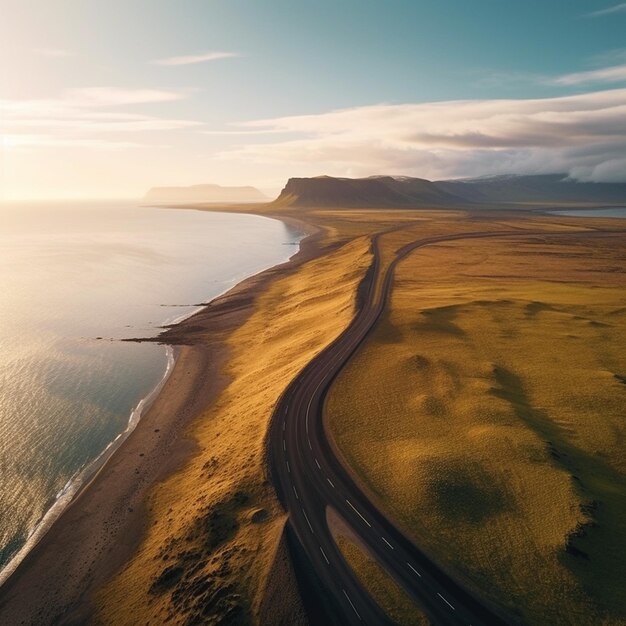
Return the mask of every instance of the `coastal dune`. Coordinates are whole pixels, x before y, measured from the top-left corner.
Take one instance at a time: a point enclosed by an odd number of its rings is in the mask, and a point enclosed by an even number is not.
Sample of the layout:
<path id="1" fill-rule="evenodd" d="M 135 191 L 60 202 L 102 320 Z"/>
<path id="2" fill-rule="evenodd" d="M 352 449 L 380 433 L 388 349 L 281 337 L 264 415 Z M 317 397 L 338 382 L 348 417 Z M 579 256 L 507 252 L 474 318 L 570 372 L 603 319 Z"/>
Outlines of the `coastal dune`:
<path id="1" fill-rule="evenodd" d="M 177 622 L 198 619 L 212 623 L 226 618 L 236 623 L 304 623 L 295 584 L 285 567 L 288 563 L 282 538 L 286 518 L 266 477 L 266 437 L 275 402 L 289 382 L 308 361 L 343 330 L 352 317 L 358 285 L 370 264 L 369 241 L 363 237 L 279 275 L 252 299 L 249 291 L 236 296 L 224 313 L 250 308 L 250 316 L 225 338 L 229 356 L 224 372 L 229 382 L 212 405 L 189 429 L 199 449 L 186 465 L 156 488 L 150 499 L 149 529 L 138 551 L 119 575 L 98 594 L 99 618 L 106 623 L 123 624 Z M 210 340 L 215 312 L 210 308 L 196 317 L 193 341 Z M 265 602 L 266 596 L 281 578 L 280 602 Z"/>
<path id="2" fill-rule="evenodd" d="M 119 624 L 156 623 L 235 616 L 240 620 L 272 622 L 305 623 L 282 534 L 286 518 L 266 478 L 265 439 L 274 403 L 291 378 L 350 322 L 358 286 L 369 265 L 369 239 L 359 238 L 349 243 L 324 241 L 320 230 L 308 227 L 311 234 L 291 261 L 249 278 L 193 316 L 167 330 L 158 340 L 175 346 L 176 363 L 163 388 L 132 434 L 1 588 L 0 622 L 10 624 L 69 624 L 91 622 Z M 280 604 L 270 601 L 281 579 Z"/>

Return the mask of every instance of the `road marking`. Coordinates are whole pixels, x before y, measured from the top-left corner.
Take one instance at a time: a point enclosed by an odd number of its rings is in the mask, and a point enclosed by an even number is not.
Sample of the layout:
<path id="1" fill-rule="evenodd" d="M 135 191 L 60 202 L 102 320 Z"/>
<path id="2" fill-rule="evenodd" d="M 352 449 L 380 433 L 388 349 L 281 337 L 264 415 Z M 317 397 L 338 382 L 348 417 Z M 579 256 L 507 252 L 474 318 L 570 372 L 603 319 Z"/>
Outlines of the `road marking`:
<path id="1" fill-rule="evenodd" d="M 282 428 L 284 432 L 286 428 L 286 421 L 283 421 L 283 423 Z"/>
<path id="2" fill-rule="evenodd" d="M 455 610 L 455 607 L 444 597 L 439 593 L 436 594 L 453 610 Z"/>
<path id="3" fill-rule="evenodd" d="M 305 419 L 305 423 L 307 438 L 309 434 L 309 416 L 311 405 L 315 395 L 319 389 L 321 385 L 325 382 L 325 378 L 320 381 L 310 398 L 307 408 Z M 309 439 L 309 446 L 312 450 L 311 444 Z"/>
<path id="4" fill-rule="evenodd" d="M 344 588 L 343 590 L 342 590 L 344 594 L 351 606 L 358 618 L 358 619 L 362 621 L 361 617 L 356 608 L 352 602 Z"/>
<path id="5" fill-rule="evenodd" d="M 312 533 L 314 533 L 314 532 L 308 517 L 303 508 L 302 510 L 303 514 Z"/>
<path id="6" fill-rule="evenodd" d="M 312 446 L 311 443 L 310 438 L 306 437 L 308 438 L 308 444 L 310 449 L 312 450 Z"/>
<path id="7" fill-rule="evenodd" d="M 319 470 L 320 468 L 321 470 L 321 467 L 317 459 L 318 458 L 315 458 L 315 462 Z"/>
<path id="8" fill-rule="evenodd" d="M 286 465 L 288 473 L 290 473 L 290 468 L 289 463 L 290 462 L 286 461 Z"/>
<path id="9" fill-rule="evenodd" d="M 324 551 L 320 545 L 320 550 L 322 554 L 328 565 L 329 565 L 329 561 Z"/>
<path id="10" fill-rule="evenodd" d="M 286 451 L 286 443 L 284 439 L 283 440 L 283 450 Z"/>
<path id="11" fill-rule="evenodd" d="M 394 548 L 389 542 L 386 538 L 382 537 L 381 537 L 384 542 L 393 550 Z"/>
<path id="12" fill-rule="evenodd" d="M 297 491 L 295 487 L 295 485 L 293 485 L 293 489 L 296 499 L 300 500 L 299 499 L 299 497 Z"/>
<path id="13" fill-rule="evenodd" d="M 327 480 L 332 487 L 335 488 L 335 486 L 331 480 L 329 479 L 331 478 L 327 478 Z"/>
<path id="14" fill-rule="evenodd" d="M 421 575 L 411 564 L 407 562 L 407 566 L 418 576 L 421 577 Z"/>
<path id="15" fill-rule="evenodd" d="M 286 412 L 288 412 L 289 408 L 289 404 L 287 404 L 286 407 Z"/>
<path id="16" fill-rule="evenodd" d="M 371 528 L 371 525 L 363 516 L 352 504 L 349 500 L 346 499 L 347 504 L 352 508 L 367 525 L 367 526 Z"/>

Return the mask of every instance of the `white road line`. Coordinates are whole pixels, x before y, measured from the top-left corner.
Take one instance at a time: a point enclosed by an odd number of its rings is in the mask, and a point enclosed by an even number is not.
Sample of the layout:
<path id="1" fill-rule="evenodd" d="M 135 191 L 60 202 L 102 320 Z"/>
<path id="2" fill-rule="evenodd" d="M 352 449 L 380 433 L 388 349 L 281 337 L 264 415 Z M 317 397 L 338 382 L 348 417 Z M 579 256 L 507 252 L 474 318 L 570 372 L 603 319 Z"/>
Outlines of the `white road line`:
<path id="1" fill-rule="evenodd" d="M 344 588 L 343 590 L 342 590 L 344 594 L 351 606 L 358 618 L 358 619 L 362 621 L 361 617 L 356 608 L 352 602 Z"/>
<path id="2" fill-rule="evenodd" d="M 393 550 L 394 548 L 389 542 L 386 538 L 382 537 L 381 537 L 384 542 Z"/>
<path id="3" fill-rule="evenodd" d="M 312 450 L 312 447 L 311 442 L 309 437 L 308 440 L 308 444 L 310 449 Z"/>
<path id="4" fill-rule="evenodd" d="M 421 577 L 421 575 L 411 564 L 407 562 L 407 566 L 418 576 Z"/>
<path id="5" fill-rule="evenodd" d="M 286 407 L 286 412 L 288 412 L 289 408 L 289 404 L 287 404 Z"/>
<path id="6" fill-rule="evenodd" d="M 290 462 L 286 461 L 286 465 L 288 473 L 290 473 L 290 468 L 289 463 Z"/>
<path id="7" fill-rule="evenodd" d="M 283 450 L 286 451 L 286 443 L 284 439 L 283 440 Z"/>
<path id="8" fill-rule="evenodd" d="M 283 421 L 282 428 L 284 432 L 286 428 L 286 421 Z"/>
<path id="9" fill-rule="evenodd" d="M 319 389 L 321 385 L 325 382 L 325 379 L 322 379 L 312 394 L 308 404 L 305 419 L 305 424 L 307 436 L 308 438 L 309 430 L 309 415 L 312 402 L 315 395 Z M 309 439 L 309 445 L 312 450 L 311 445 Z"/>
<path id="10" fill-rule="evenodd" d="M 363 516 L 352 504 L 349 500 L 346 499 L 347 504 L 352 508 L 367 525 L 367 526 L 371 528 L 371 525 Z"/>
<path id="11" fill-rule="evenodd" d="M 319 470 L 320 468 L 321 470 L 321 467 L 317 459 L 318 458 L 315 458 L 315 462 Z"/>
<path id="12" fill-rule="evenodd" d="M 324 551 L 320 545 L 320 550 L 322 554 L 328 565 L 329 565 L 329 561 Z"/>
<path id="13" fill-rule="evenodd" d="M 331 480 L 329 479 L 331 478 L 327 478 L 327 480 L 332 487 L 335 488 L 335 486 Z"/>
<path id="14" fill-rule="evenodd" d="M 302 510 L 303 514 L 312 533 L 314 533 L 314 532 L 308 517 L 303 508 Z"/>
<path id="15" fill-rule="evenodd" d="M 293 489 L 296 499 L 300 500 L 299 499 L 299 497 L 297 491 L 295 487 L 295 485 L 292 485 Z"/>
<path id="16" fill-rule="evenodd" d="M 444 597 L 439 593 L 436 594 L 453 610 L 455 610 L 455 607 Z"/>

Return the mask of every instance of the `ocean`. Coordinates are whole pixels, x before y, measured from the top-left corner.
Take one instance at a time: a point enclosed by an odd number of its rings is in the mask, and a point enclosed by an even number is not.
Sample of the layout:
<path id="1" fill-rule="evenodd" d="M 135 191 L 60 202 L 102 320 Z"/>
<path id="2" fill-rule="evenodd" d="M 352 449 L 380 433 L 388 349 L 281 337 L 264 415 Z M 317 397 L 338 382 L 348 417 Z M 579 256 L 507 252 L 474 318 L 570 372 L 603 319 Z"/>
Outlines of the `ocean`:
<path id="1" fill-rule="evenodd" d="M 288 259 L 295 253 L 302 233 L 278 221 L 258 216 L 159 208 L 143 208 L 127 203 L 68 203 L 60 204 L 0 206 L 0 490 L 0 567 L 7 576 L 28 547 L 70 499 L 113 441 L 120 439 L 139 417 L 139 409 L 163 379 L 171 364 L 171 351 L 157 344 L 120 342 L 124 338 L 155 336 L 163 324 L 185 317 L 244 278 Z"/>

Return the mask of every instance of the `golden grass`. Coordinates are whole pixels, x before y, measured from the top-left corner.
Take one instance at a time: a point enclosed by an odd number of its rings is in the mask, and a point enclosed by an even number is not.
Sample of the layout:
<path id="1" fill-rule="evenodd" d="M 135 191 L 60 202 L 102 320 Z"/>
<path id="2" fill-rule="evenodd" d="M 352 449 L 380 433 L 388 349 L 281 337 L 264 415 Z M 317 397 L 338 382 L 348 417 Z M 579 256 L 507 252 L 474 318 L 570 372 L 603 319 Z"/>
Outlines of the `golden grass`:
<path id="1" fill-rule="evenodd" d="M 609 625 L 626 624 L 626 419 L 626 238 L 528 238 L 520 235 L 519 239 L 457 241 L 419 249 L 398 266 L 390 312 L 336 382 L 327 404 L 327 423 L 342 454 L 370 490 L 422 546 L 480 590 L 530 624 Z"/>
<path id="2" fill-rule="evenodd" d="M 265 441 L 272 409 L 284 388 L 308 361 L 344 329 L 352 316 L 357 288 L 370 262 L 370 238 L 382 232 L 383 264 L 390 263 L 397 249 L 412 239 L 447 233 L 509 227 L 573 228 L 568 218 L 484 218 L 446 211 L 350 210 L 286 211 L 273 208 L 241 206 L 225 210 L 301 217 L 323 229 L 322 245 L 328 247 L 324 255 L 273 281 L 256 300 L 254 314 L 227 339 L 230 350 L 226 371 L 232 380 L 210 408 L 194 422 L 189 433 L 197 443 L 197 452 L 179 472 L 154 488 L 148 506 L 150 514 L 146 536 L 135 556 L 97 596 L 99 622 L 113 624 L 214 622 L 228 618 L 244 623 L 302 623 L 304 619 L 281 534 L 286 519 L 267 480 Z M 466 458 L 449 453 L 449 441 L 480 441 L 481 454 L 470 453 L 470 465 L 492 454 L 499 458 L 508 451 L 500 424 L 486 426 L 472 423 L 471 406 L 488 405 L 485 399 L 468 398 L 467 423 L 450 438 L 443 419 L 413 420 L 402 398 L 416 402 L 409 411 L 421 411 L 428 398 L 418 399 L 417 385 L 424 385 L 422 367 L 409 368 L 417 349 L 412 327 L 423 323 L 417 301 L 427 287 L 431 308 L 460 304 L 455 298 L 477 299 L 462 273 L 480 267 L 476 262 L 457 267 L 458 274 L 448 276 L 449 269 L 459 258 L 458 251 L 440 246 L 420 252 L 419 274 L 414 271 L 415 256 L 405 262 L 397 278 L 406 283 L 394 296 L 394 312 L 341 381 L 339 389 L 348 388 L 341 409 L 350 421 L 343 436 L 344 451 L 367 482 L 393 508 L 395 495 L 405 493 L 412 479 L 416 487 L 426 485 L 431 474 L 428 463 L 450 460 L 452 475 L 456 466 L 463 475 Z M 551 545 L 562 545 L 564 533 L 591 515 L 576 508 L 582 500 L 566 471 L 547 460 L 541 434 L 517 423 L 532 401 L 509 405 L 510 421 L 516 421 L 515 446 L 535 450 L 540 459 L 530 487 L 522 483 L 519 489 L 534 490 L 539 484 L 542 504 L 572 507 L 565 520 L 558 507 L 558 523 L 550 537 Z M 411 508 L 433 499 L 409 489 L 408 511 L 394 510 L 416 533 L 429 532 L 433 520 L 443 520 L 441 535 L 429 536 L 430 545 L 446 556 L 445 543 L 472 536 L 472 546 L 486 546 L 481 532 L 475 538 L 461 519 L 458 536 L 455 516 L 439 513 L 425 521 Z M 389 579 L 376 572 L 376 565 L 348 549 L 353 565 L 389 593 Z M 396 486 L 394 477 L 376 464 L 388 452 L 406 479 Z M 534 589 L 523 576 L 517 582 L 515 598 L 524 603 Z M 492 585 L 493 575 L 488 558 L 482 558 L 477 582 Z M 516 476 L 529 476 L 528 464 L 520 451 L 512 466 Z M 435 319 L 435 326 L 457 324 L 444 309 L 443 320 Z M 513 524 L 503 521 L 496 531 L 505 539 Z M 543 514 L 530 497 L 528 507 L 540 522 Z M 491 298 L 501 298 L 500 283 L 491 281 Z M 499 493 L 491 494 L 485 486 L 486 498 L 497 510 Z M 487 465 L 468 475 L 481 477 L 481 471 L 505 471 Z M 480 368 L 467 373 L 469 380 L 486 375 Z M 533 298 L 533 284 L 527 283 L 522 298 Z M 499 384 L 502 389 L 512 389 L 505 371 Z M 368 411 L 362 415 L 354 412 L 366 399 Z M 576 582 L 579 577 L 568 564 L 562 566 Z M 468 356 L 460 351 L 455 357 L 462 365 Z M 482 277 L 472 276 L 471 280 L 488 288 Z M 494 393 L 487 400 L 508 404 Z M 525 256 L 529 271 L 538 263 Z M 446 368 L 434 378 L 448 380 Z M 394 384 L 399 384 L 394 398 L 388 396 Z M 363 365 L 371 357 L 375 370 Z M 615 294 L 607 283 L 604 295 Z M 443 342 L 432 339 L 433 350 Z M 533 558 L 546 556 L 539 548 Z M 474 254 L 483 257 L 480 245 Z M 556 497 L 547 493 L 553 485 Z M 363 393 L 368 384 L 373 393 Z M 423 285 L 414 281 L 422 275 Z"/>
<path id="3" fill-rule="evenodd" d="M 227 371 L 232 381 L 210 409 L 194 423 L 191 432 L 199 450 L 181 470 L 156 487 L 151 498 L 149 528 L 137 554 L 113 581 L 98 594 L 99 621 L 114 625 L 212 623 L 229 618 L 239 623 L 279 623 L 284 619 L 299 624 L 303 619 L 293 582 L 285 572 L 280 604 L 268 610 L 265 600 L 266 585 L 276 582 L 276 559 L 286 560 L 281 540 L 285 517 L 265 476 L 265 438 L 275 402 L 289 382 L 308 361 L 343 330 L 353 315 L 356 289 L 370 262 L 369 239 L 360 238 L 325 256 L 309 261 L 295 271 L 273 281 L 257 300 L 254 314 L 227 339 L 231 350 Z"/>
<path id="4" fill-rule="evenodd" d="M 329 525 L 335 541 L 342 555 L 361 583 L 381 609 L 399 626 L 429 626 L 430 622 L 424 614 L 414 603 L 404 591 L 361 545 L 343 519 L 333 509 L 328 509 L 327 514 Z"/>

